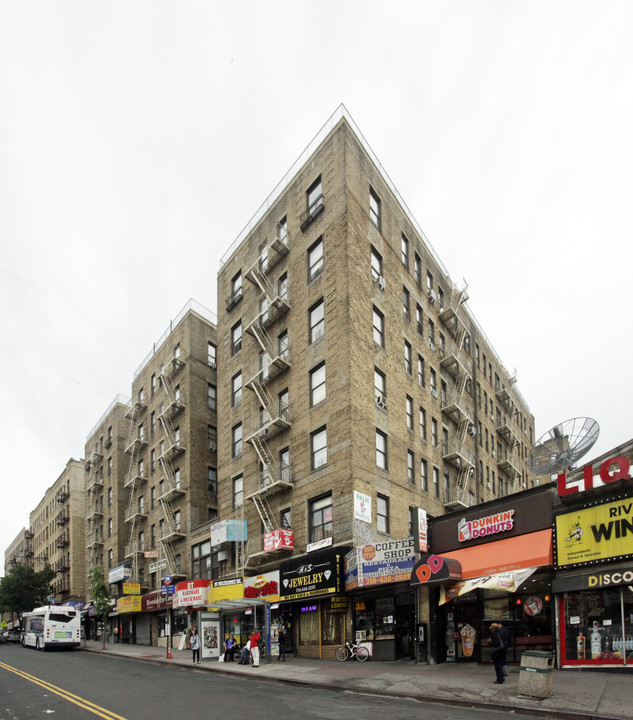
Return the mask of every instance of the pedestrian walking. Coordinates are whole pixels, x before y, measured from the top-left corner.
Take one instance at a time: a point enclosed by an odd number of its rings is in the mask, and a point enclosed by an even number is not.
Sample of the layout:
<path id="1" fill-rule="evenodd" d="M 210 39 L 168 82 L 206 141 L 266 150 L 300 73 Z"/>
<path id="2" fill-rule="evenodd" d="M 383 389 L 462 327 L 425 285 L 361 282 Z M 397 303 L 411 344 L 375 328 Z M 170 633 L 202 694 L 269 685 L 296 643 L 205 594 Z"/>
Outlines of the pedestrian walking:
<path id="1" fill-rule="evenodd" d="M 193 664 L 200 664 L 200 640 L 197 631 L 193 628 L 190 638 L 190 648 L 193 654 Z"/>
<path id="2" fill-rule="evenodd" d="M 504 661 L 503 670 L 504 676 L 507 676 L 509 671 L 507 663 L 507 651 L 511 644 L 510 632 L 507 626 L 506 627 L 501 621 L 499 624 L 500 629 L 499 630 L 506 653 L 506 657 Z"/>
<path id="3" fill-rule="evenodd" d="M 250 647 L 251 651 L 252 663 L 253 667 L 259 667 L 260 655 L 259 648 L 260 634 L 256 628 L 254 628 L 251 634 L 250 639 Z"/>
<path id="4" fill-rule="evenodd" d="M 502 684 L 504 681 L 503 667 L 506 659 L 506 651 L 500 631 L 500 627 L 498 623 L 492 623 L 490 626 L 490 630 L 491 636 L 489 641 L 489 645 L 492 649 L 492 659 L 494 663 L 496 677 L 495 684 Z"/>
<path id="5" fill-rule="evenodd" d="M 278 661 L 286 661 L 285 650 L 286 652 L 286 638 L 285 631 L 282 626 L 279 631 L 278 640 L 278 646 L 279 650 Z"/>

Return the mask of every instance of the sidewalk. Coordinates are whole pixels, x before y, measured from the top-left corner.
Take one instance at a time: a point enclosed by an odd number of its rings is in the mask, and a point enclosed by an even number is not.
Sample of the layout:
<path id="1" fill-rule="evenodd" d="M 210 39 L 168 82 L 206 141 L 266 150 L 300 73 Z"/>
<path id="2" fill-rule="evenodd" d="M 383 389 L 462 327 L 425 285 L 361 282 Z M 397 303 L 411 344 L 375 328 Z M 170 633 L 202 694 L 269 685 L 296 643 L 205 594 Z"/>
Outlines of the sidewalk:
<path id="1" fill-rule="evenodd" d="M 512 666 L 503 688 L 495 684 L 493 666 L 446 663 L 439 665 L 417 665 L 407 662 L 381 662 L 369 660 L 364 663 L 300 659 L 289 656 L 285 664 L 273 659 L 268 665 L 264 659 L 259 668 L 204 659 L 195 670 L 245 676 L 249 678 L 307 686 L 410 698 L 445 704 L 529 713 L 572 720 L 633 718 L 632 686 L 632 671 L 554 670 L 552 680 L 552 696 L 545 699 L 537 699 L 518 694 L 520 668 Z M 190 651 L 171 650 L 172 659 L 167 659 L 167 649 L 147 646 L 106 643 L 106 650 L 101 650 L 101 641 L 82 641 L 82 650 L 127 657 L 148 662 L 157 662 L 194 668 Z"/>

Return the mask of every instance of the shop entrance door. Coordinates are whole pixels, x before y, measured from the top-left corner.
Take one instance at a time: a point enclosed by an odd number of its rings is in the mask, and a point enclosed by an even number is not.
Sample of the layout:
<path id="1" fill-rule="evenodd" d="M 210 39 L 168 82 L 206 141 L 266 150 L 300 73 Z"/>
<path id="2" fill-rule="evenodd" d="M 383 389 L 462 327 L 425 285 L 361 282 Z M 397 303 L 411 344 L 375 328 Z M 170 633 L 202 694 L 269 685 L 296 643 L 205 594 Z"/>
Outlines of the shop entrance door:
<path id="1" fill-rule="evenodd" d="M 396 659 L 414 659 L 415 647 L 414 639 L 415 629 L 415 618 L 414 593 L 407 593 L 396 598 Z"/>

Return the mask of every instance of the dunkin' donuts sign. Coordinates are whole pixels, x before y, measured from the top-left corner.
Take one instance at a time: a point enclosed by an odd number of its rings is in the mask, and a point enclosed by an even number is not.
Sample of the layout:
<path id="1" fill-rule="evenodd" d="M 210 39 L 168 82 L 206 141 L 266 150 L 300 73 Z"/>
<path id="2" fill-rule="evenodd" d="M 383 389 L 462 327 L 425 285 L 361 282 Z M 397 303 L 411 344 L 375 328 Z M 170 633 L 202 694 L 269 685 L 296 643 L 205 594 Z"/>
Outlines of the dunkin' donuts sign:
<path id="1" fill-rule="evenodd" d="M 514 523 L 514 509 L 504 511 L 468 521 L 463 517 L 458 525 L 458 536 L 459 542 L 465 542 L 473 539 L 508 531 L 512 530 Z"/>

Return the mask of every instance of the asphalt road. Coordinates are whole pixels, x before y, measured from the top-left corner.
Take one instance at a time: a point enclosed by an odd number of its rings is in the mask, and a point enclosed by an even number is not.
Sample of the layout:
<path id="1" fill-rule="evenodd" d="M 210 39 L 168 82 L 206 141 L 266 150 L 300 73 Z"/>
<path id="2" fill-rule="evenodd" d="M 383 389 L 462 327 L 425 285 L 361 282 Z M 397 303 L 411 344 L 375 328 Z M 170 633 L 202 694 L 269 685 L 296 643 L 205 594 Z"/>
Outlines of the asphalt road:
<path id="1" fill-rule="evenodd" d="M 162 665 L 80 651 L 39 652 L 16 645 L 0 646 L 0 720 L 29 720 L 54 714 L 59 720 L 82 720 L 99 717 L 108 720 L 145 720 L 205 718 L 255 718 L 259 720 L 299 720 L 385 717 L 420 718 L 427 720 L 458 720 L 489 719 L 506 714 L 381 697 L 297 687 L 236 677 L 229 677 L 192 668 Z M 529 720 L 532 716 L 520 715 Z"/>

